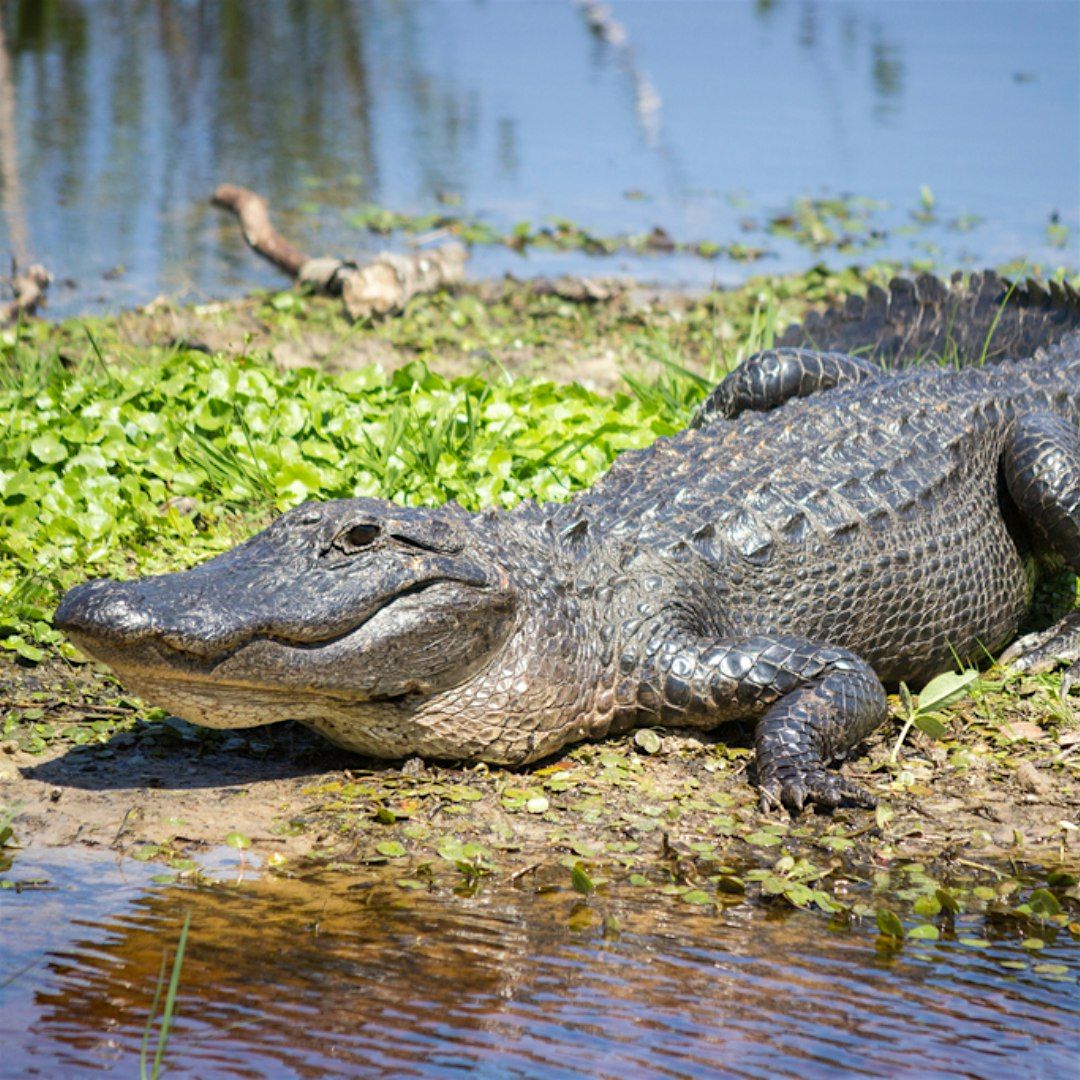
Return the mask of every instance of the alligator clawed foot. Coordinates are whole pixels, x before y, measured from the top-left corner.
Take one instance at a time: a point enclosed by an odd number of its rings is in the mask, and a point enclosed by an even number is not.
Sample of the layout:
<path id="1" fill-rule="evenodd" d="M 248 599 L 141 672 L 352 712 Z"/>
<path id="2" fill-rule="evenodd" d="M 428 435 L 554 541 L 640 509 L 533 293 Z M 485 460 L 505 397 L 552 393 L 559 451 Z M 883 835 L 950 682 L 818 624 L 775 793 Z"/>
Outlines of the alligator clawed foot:
<path id="1" fill-rule="evenodd" d="M 1051 671 L 1063 665 L 1068 665 L 1063 675 L 1060 694 L 1063 699 L 1067 699 L 1073 686 L 1080 685 L 1080 611 L 1073 611 L 1053 626 L 1045 630 L 1025 635 L 1013 643 L 999 658 L 999 664 L 1026 674 L 1040 674 Z"/>
<path id="2" fill-rule="evenodd" d="M 1019 638 L 1000 655 L 999 665 L 1027 674 L 1039 674 L 1052 670 L 1061 662 L 1055 654 L 1056 636 L 1052 629 L 1045 631 L 1030 633 Z"/>
<path id="3" fill-rule="evenodd" d="M 1068 664 L 1063 673 L 1059 694 L 1063 701 L 1067 701 L 1074 686 L 1080 686 L 1080 661 L 1061 648 L 1057 638 L 1047 638 L 1046 632 L 1037 634 L 1029 634 L 1015 642 L 999 659 L 999 664 L 1024 674 L 1035 675 L 1047 673 Z"/>
<path id="4" fill-rule="evenodd" d="M 807 806 L 812 804 L 822 809 L 831 810 L 844 806 L 872 809 L 877 805 L 877 798 L 859 786 L 841 775 L 820 767 L 784 779 L 774 778 L 762 782 L 760 789 L 760 808 L 766 812 L 783 808 L 794 814 L 798 814 Z"/>

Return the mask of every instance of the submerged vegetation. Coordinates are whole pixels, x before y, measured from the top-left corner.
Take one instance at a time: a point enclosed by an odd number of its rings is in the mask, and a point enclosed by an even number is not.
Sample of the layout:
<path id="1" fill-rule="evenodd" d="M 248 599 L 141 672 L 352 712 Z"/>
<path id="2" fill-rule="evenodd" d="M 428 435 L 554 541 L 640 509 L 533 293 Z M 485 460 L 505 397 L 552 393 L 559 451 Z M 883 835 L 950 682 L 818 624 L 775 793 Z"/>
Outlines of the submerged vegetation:
<path id="1" fill-rule="evenodd" d="M 738 243 L 722 245 L 710 240 L 679 241 L 659 226 L 640 234 L 606 235 L 565 218 L 556 218 L 541 226 L 522 220 L 506 231 L 481 218 L 449 212 L 410 215 L 372 205 L 349 215 L 348 224 L 380 235 L 399 234 L 411 237 L 429 238 L 451 236 L 469 245 L 503 246 L 517 252 L 524 252 L 530 249 L 580 252 L 593 256 L 613 255 L 620 252 L 643 254 L 663 254 L 684 253 L 710 259 L 722 256 L 739 262 L 752 262 L 766 257 L 770 252 L 764 247 Z"/>

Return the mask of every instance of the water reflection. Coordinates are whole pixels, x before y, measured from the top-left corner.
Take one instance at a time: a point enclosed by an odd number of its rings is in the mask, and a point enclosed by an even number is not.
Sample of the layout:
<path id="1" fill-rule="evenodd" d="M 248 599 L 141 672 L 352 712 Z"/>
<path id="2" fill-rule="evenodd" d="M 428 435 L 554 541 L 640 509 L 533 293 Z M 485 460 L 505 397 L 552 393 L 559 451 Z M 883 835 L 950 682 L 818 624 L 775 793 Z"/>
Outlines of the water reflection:
<path id="1" fill-rule="evenodd" d="M 890 200 L 903 224 L 924 183 L 935 190 L 944 215 L 972 211 L 989 219 L 977 236 L 957 238 L 937 223 L 926 232 L 946 265 L 961 261 L 966 247 L 990 263 L 1022 255 L 1052 263 L 1077 260 L 1080 76 L 1075 52 L 1080 10 L 1071 3 L 983 3 L 977 20 L 963 3 L 616 3 L 608 5 L 618 33 L 597 32 L 587 4 L 482 4 L 340 0 L 255 5 L 232 0 L 138 3 L 114 0 L 11 0 L 0 7 L 8 76 L 0 70 L 0 152 L 5 216 L 0 251 L 46 262 L 59 276 L 76 278 L 80 289 L 54 292 L 54 311 L 147 299 L 161 289 L 214 294 L 280 281 L 239 245 L 233 221 L 208 206 L 207 195 L 222 180 L 245 183 L 268 195 L 284 226 L 308 249 L 362 253 L 380 242 L 345 225 L 345 210 L 368 199 L 405 211 L 431 210 L 447 192 L 508 228 L 519 219 L 574 218 L 600 232 L 646 232 L 657 224 L 685 239 L 738 240 L 742 212 L 722 196 L 747 190 L 758 216 L 821 187 Z M 750 267 L 670 260 L 613 262 L 608 269 L 703 283 L 746 276 Z M 499 250 L 480 254 L 478 271 L 552 269 Z M 1052 209 L 1074 230 L 1066 249 L 1048 248 L 1045 228 Z M 816 255 L 780 244 L 775 268 L 806 266 Z M 897 233 L 879 255 L 910 259 L 913 241 Z M 558 269 L 596 268 L 569 254 Z M 626 190 L 644 191 L 648 199 L 627 201 Z"/>
<path id="2" fill-rule="evenodd" d="M 207 193 L 223 176 L 247 177 L 279 204 L 294 202 L 302 192 L 297 162 L 313 175 L 335 178 L 358 173 L 367 185 L 378 185 L 372 142 L 363 5 L 327 3 L 279 5 L 273 11 L 240 2 L 132 5 L 121 0 L 91 4 L 69 0 L 30 1 L 6 7 L 19 112 L 19 139 L 24 186 L 32 190 L 30 213 L 33 244 L 59 272 L 74 273 L 93 289 L 101 269 L 123 263 L 130 274 L 171 274 L 168 285 L 221 276 L 217 265 L 234 247 L 232 225 L 207 206 Z"/>
<path id="3" fill-rule="evenodd" d="M 901 95 L 903 72 L 896 48 L 886 41 L 877 40 L 872 45 L 873 61 L 872 67 L 874 87 L 878 99 L 877 108 L 879 115 L 888 115 L 894 111 L 893 100 Z"/>
<path id="4" fill-rule="evenodd" d="M 173 949 L 185 911 L 192 914 L 176 1027 L 169 1046 L 169 1069 L 179 1075 L 314 1076 L 345 1071 L 431 1074 L 470 1067 L 492 1076 L 648 1075 L 827 1076 L 839 1069 L 882 1075 L 917 1066 L 921 1075 L 998 1075 L 1022 1062 L 1026 1074 L 1067 1074 L 1078 1060 L 1074 1034 L 1080 1018 L 1080 958 L 1068 943 L 1054 950 L 1070 974 L 1061 982 L 1003 970 L 999 961 L 1023 950 L 935 945 L 933 955 L 887 958 L 876 952 L 869 933 L 829 933 L 818 916 L 779 918 L 743 907 L 717 917 L 637 892 L 601 901 L 622 923 L 619 935 L 605 937 L 598 922 L 576 933 L 567 924 L 577 899 L 570 890 L 544 893 L 530 887 L 489 889 L 472 898 L 403 890 L 389 876 L 319 877 L 200 888 L 140 888 L 115 865 L 73 865 L 70 853 L 48 868 L 64 882 L 63 911 L 72 924 L 62 933 L 42 915 L 41 894 L 0 900 L 22 930 L 0 973 L 0 1026 L 8 1065 L 18 1071 L 93 1068 L 130 1076 L 165 949 Z M 40 947 L 44 938 L 49 950 L 35 969 L 4 987 L 4 975 Z"/>

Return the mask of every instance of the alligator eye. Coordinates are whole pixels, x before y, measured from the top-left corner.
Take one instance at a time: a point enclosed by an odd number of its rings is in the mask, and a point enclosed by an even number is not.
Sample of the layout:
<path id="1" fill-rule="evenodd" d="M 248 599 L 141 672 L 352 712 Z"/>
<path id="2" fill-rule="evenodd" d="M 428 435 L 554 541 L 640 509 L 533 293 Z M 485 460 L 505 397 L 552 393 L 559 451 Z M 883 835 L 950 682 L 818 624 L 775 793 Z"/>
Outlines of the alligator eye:
<path id="1" fill-rule="evenodd" d="M 376 524 L 363 523 L 354 525 L 343 531 L 334 541 L 334 546 L 347 554 L 351 553 L 371 545 L 379 537 L 380 527 Z"/>

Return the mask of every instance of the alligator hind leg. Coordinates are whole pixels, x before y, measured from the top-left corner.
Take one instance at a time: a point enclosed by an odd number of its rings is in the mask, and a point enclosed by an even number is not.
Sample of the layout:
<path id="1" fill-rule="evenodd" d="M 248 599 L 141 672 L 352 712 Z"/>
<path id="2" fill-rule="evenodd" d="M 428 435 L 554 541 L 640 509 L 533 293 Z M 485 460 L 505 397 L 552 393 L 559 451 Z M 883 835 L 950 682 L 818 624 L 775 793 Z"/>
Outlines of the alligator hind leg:
<path id="1" fill-rule="evenodd" d="M 870 361 L 841 353 L 828 353 L 796 348 L 783 348 L 760 352 L 746 359 L 717 386 L 699 408 L 690 424 L 694 428 L 701 427 L 715 418 L 733 419 L 745 411 L 768 411 L 793 398 L 802 397 L 843 384 L 859 383 L 884 377 L 884 372 Z"/>
<path id="2" fill-rule="evenodd" d="M 1076 573 L 1080 573 L 1080 438 L 1075 428 L 1060 417 L 1047 413 L 1033 413 L 1020 418 L 1004 457 L 1004 472 L 1007 487 L 1023 519 L 1032 531 L 1038 553 Z M 1080 679 L 1080 612 L 1074 610 L 1049 630 L 1019 639 L 1001 656 L 1001 662 L 1023 671 L 1035 673 L 1049 670 L 1061 663 L 1070 664 L 1063 681 L 1062 694 Z"/>
<path id="3" fill-rule="evenodd" d="M 761 637 L 709 642 L 668 641 L 656 652 L 637 695 L 642 708 L 669 722 L 702 726 L 750 715 L 761 715 L 755 733 L 758 778 L 764 808 L 782 806 L 797 812 L 810 802 L 831 809 L 846 803 L 872 808 L 876 799 L 826 766 L 861 741 L 882 723 L 887 712 L 884 689 L 871 667 L 855 654 L 798 637 Z"/>

